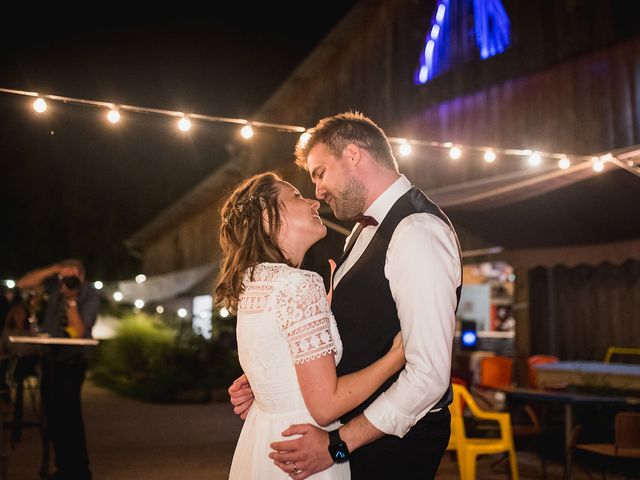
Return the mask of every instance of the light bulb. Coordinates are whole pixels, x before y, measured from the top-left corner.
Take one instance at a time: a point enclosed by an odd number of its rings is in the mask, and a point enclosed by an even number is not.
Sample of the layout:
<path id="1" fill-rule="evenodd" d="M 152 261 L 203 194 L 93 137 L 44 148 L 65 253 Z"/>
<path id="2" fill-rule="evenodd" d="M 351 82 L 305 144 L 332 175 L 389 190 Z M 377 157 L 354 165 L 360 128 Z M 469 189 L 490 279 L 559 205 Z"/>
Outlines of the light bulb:
<path id="1" fill-rule="evenodd" d="M 450 158 L 456 160 L 462 157 L 462 151 L 459 147 L 455 147 L 455 146 L 450 149 L 449 154 Z"/>
<path id="2" fill-rule="evenodd" d="M 532 166 L 536 166 L 540 165 L 542 159 L 541 158 L 540 154 L 536 152 L 533 152 L 528 158 L 528 164 Z"/>
<path id="3" fill-rule="evenodd" d="M 490 163 L 494 162 L 496 159 L 496 155 L 494 151 L 492 150 L 486 150 L 483 157 L 485 161 L 485 162 Z"/>
<path id="4" fill-rule="evenodd" d="M 114 124 L 119 122 L 121 117 L 119 112 L 117 111 L 119 110 L 111 109 L 107 114 L 107 118 L 110 123 Z"/>
<path id="5" fill-rule="evenodd" d="M 399 152 L 401 156 L 405 157 L 411 154 L 412 148 L 412 146 L 407 142 L 402 142 L 399 148 Z"/>
<path id="6" fill-rule="evenodd" d="M 33 102 L 33 106 L 34 110 L 38 113 L 42 113 L 47 109 L 47 105 L 46 101 L 42 98 L 38 98 Z"/>
<path id="7" fill-rule="evenodd" d="M 253 128 L 249 125 L 244 125 L 246 126 L 243 126 L 240 132 L 241 136 L 245 139 L 249 139 L 253 137 L 254 136 L 254 132 Z"/>
<path id="8" fill-rule="evenodd" d="M 185 132 L 189 131 L 191 127 L 191 123 L 189 119 L 185 117 L 184 117 L 180 119 L 178 123 L 178 127 L 181 131 Z"/>

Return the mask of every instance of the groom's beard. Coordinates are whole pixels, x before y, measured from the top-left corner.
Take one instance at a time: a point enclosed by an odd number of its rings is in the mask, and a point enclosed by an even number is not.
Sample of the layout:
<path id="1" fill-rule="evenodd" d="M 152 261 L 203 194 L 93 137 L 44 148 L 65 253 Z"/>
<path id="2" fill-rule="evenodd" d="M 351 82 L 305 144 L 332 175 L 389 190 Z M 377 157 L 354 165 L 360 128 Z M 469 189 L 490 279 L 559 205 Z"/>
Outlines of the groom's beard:
<path id="1" fill-rule="evenodd" d="M 355 179 L 351 177 L 344 190 L 335 195 L 331 195 L 334 201 L 333 204 L 327 202 L 332 209 L 336 218 L 342 220 L 349 220 L 354 218 L 364 212 L 365 200 L 366 196 L 364 186 Z"/>

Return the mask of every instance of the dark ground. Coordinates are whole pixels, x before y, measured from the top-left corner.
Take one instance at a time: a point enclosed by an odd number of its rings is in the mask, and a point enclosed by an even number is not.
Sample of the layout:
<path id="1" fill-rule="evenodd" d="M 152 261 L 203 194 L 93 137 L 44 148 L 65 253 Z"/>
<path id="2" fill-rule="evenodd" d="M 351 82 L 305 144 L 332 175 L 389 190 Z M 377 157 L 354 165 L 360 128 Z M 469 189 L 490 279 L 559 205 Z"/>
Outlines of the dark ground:
<path id="1" fill-rule="evenodd" d="M 234 448 L 242 423 L 234 414 L 226 401 L 195 405 L 169 405 L 149 404 L 120 397 L 87 381 L 83 393 L 85 417 L 92 468 L 95 480 L 160 480 L 193 479 L 226 480 Z M 24 430 L 22 439 L 13 449 L 9 448 L 8 480 L 38 480 L 41 450 L 38 429 L 30 427 Z M 488 480 L 506 479 L 506 461 L 492 467 L 499 456 L 481 457 L 478 463 L 478 478 Z M 542 478 L 539 461 L 532 453 L 518 452 L 519 473 L 522 478 Z M 454 456 L 446 454 L 436 478 L 446 480 L 459 478 Z M 551 461 L 547 467 L 549 480 L 562 478 L 562 464 Z M 588 478 L 585 472 L 578 467 L 571 478 L 578 480 Z M 27 421 L 30 413 L 30 402 L 26 402 Z M 610 475 L 609 479 L 622 478 Z"/>

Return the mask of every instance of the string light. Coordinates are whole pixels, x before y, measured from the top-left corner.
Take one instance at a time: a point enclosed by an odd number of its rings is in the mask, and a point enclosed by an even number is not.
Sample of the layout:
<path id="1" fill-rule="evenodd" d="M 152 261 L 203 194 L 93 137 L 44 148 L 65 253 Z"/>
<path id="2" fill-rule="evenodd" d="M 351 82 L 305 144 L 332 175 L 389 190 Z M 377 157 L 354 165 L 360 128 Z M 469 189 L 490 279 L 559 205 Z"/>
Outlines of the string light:
<path id="1" fill-rule="evenodd" d="M 107 118 L 110 123 L 115 124 L 119 122 L 121 118 L 119 111 L 115 109 L 111 109 L 107 114 Z"/>
<path id="2" fill-rule="evenodd" d="M 602 159 L 598 159 L 593 162 L 592 169 L 596 172 L 602 172 L 604 169 L 604 161 L 600 160 Z"/>
<path id="3" fill-rule="evenodd" d="M 541 155 L 537 152 L 533 152 L 528 156 L 528 161 L 529 165 L 534 166 L 538 166 L 540 165 L 542 160 Z"/>
<path id="4" fill-rule="evenodd" d="M 191 127 L 191 123 L 189 119 L 185 117 L 182 117 L 178 122 L 178 128 L 183 132 L 187 132 L 189 131 Z"/>
<path id="5" fill-rule="evenodd" d="M 102 289 L 104 285 L 102 281 L 95 281 L 94 284 L 93 283 L 95 289 L 100 290 Z"/>
<path id="6" fill-rule="evenodd" d="M 145 282 L 147 278 L 146 275 L 142 274 L 137 274 L 135 278 L 136 283 L 140 284 Z"/>
<path id="7" fill-rule="evenodd" d="M 406 141 L 405 141 L 400 144 L 399 150 L 399 154 L 404 157 L 405 157 L 411 154 L 412 150 L 412 148 L 410 144 Z"/>
<path id="8" fill-rule="evenodd" d="M 163 314 L 164 312 L 164 307 L 161 305 L 156 306 L 156 309 L 155 309 L 158 314 Z"/>
<path id="9" fill-rule="evenodd" d="M 6 285 L 6 286 L 11 289 L 15 287 L 16 285 L 15 281 L 10 279 L 5 281 Z"/>
<path id="10" fill-rule="evenodd" d="M 301 126 L 270 123 L 244 119 L 224 117 L 191 113 L 187 116 L 182 112 L 138 106 L 118 104 L 117 110 L 113 103 L 101 101 L 84 99 L 4 88 L 0 87 L 0 93 L 4 93 L 34 97 L 33 107 L 36 112 L 43 113 L 47 108 L 47 100 L 79 105 L 96 107 L 109 109 L 107 116 L 110 122 L 115 123 L 121 118 L 121 111 L 125 111 L 178 118 L 178 128 L 185 133 L 191 129 L 192 121 L 221 122 L 242 125 L 241 133 L 242 137 L 248 140 L 254 136 L 256 127 L 261 128 L 270 128 L 285 132 L 301 132 L 300 141 L 308 141 L 309 135 L 306 128 Z M 485 162 L 494 163 L 498 154 L 509 156 L 529 156 L 528 163 L 534 167 L 540 165 L 544 158 L 554 159 L 558 160 L 558 167 L 564 170 L 568 169 L 574 161 L 579 162 L 589 160 L 588 156 L 571 154 L 572 161 L 567 153 L 557 153 L 508 148 L 501 149 L 485 146 L 464 145 L 464 152 L 471 151 L 481 152 Z M 407 157 L 413 153 L 415 146 L 422 146 L 444 148 L 449 150 L 449 156 L 456 161 L 463 156 L 463 145 L 455 145 L 450 142 L 427 141 L 423 140 L 389 137 L 390 143 L 399 146 L 398 151 L 400 156 Z M 608 153 L 610 159 L 597 157 L 602 164 L 601 168 L 599 164 L 595 167 L 604 169 L 604 163 L 617 158 Z M 625 162 L 624 166 L 635 167 L 635 162 Z M 436 37 L 439 33 L 433 32 Z"/>
<path id="11" fill-rule="evenodd" d="M 254 136 L 254 132 L 253 128 L 249 125 L 245 125 L 241 130 L 240 132 L 241 136 L 245 139 L 250 139 Z"/>
<path id="12" fill-rule="evenodd" d="M 177 313 L 180 318 L 184 318 L 187 316 L 188 312 L 185 308 L 182 308 L 178 309 Z"/>
<path id="13" fill-rule="evenodd" d="M 226 318 L 228 317 L 230 313 L 228 309 L 226 307 L 222 307 L 219 313 L 222 318 Z"/>
<path id="14" fill-rule="evenodd" d="M 301 145 L 305 145 L 309 140 L 311 136 L 309 133 L 310 132 L 304 131 L 300 136 L 299 141 Z"/>
<path id="15" fill-rule="evenodd" d="M 38 113 L 42 113 L 47 109 L 47 105 L 46 101 L 42 98 L 38 98 L 33 102 L 33 106 L 34 110 Z"/>
<path id="16" fill-rule="evenodd" d="M 117 291 L 113 293 L 113 297 L 116 302 L 118 302 L 122 301 L 123 297 L 123 295 L 121 292 Z"/>
<path id="17" fill-rule="evenodd" d="M 493 163 L 496 159 L 496 153 L 492 150 L 488 150 L 484 153 L 483 157 L 485 162 L 489 163 Z"/>

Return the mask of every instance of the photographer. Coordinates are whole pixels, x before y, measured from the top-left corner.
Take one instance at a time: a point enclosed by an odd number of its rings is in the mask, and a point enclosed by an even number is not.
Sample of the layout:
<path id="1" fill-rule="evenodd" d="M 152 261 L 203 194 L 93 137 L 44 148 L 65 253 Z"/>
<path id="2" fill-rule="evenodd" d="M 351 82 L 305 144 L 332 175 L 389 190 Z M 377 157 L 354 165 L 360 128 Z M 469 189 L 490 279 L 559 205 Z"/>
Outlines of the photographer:
<path id="1" fill-rule="evenodd" d="M 56 345 L 47 347 L 43 360 L 41 391 L 47 426 L 47 431 L 54 447 L 56 470 L 51 479 L 67 479 L 82 480 L 91 479 L 81 406 L 81 391 L 88 363 L 89 347 L 68 345 Z M 91 338 L 91 331 L 97 316 L 100 300 L 98 292 L 84 281 L 84 267 L 80 261 L 72 259 L 28 273 L 17 282 L 20 289 L 44 289 L 46 301 L 42 326 L 42 331 L 53 337 L 80 338 Z"/>

